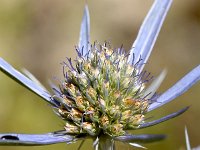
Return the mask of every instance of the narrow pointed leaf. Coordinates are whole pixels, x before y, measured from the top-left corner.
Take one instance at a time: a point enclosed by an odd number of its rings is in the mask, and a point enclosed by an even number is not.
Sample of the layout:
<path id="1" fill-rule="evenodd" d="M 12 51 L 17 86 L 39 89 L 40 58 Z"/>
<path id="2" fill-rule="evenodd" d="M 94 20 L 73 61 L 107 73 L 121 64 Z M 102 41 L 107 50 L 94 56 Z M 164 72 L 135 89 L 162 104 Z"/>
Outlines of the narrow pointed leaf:
<path id="1" fill-rule="evenodd" d="M 136 39 L 134 42 L 130 51 L 130 54 L 128 59 L 130 63 L 134 62 L 134 64 L 139 61 L 139 60 L 141 56 L 142 61 L 139 62 L 142 63 L 146 63 L 149 57 L 153 47 L 158 35 L 162 25 L 170 6 L 172 2 L 172 0 L 155 0 L 155 1 L 147 15 L 140 29 Z"/>
<path id="2" fill-rule="evenodd" d="M 138 129 L 144 128 L 156 125 L 171 119 L 176 117 L 180 115 L 189 109 L 189 107 L 186 107 L 174 113 L 168 115 L 157 120 L 156 120 L 142 124 L 143 125 L 140 125 Z"/>
<path id="3" fill-rule="evenodd" d="M 133 135 L 129 134 L 127 135 L 114 137 L 114 139 L 122 142 L 127 142 L 129 143 L 134 142 L 145 143 L 157 141 L 165 139 L 167 137 L 164 135 L 159 135 L 149 134 Z"/>
<path id="4" fill-rule="evenodd" d="M 185 126 L 185 137 L 187 150 L 191 150 L 191 148 L 188 134 L 187 129 Z"/>
<path id="5" fill-rule="evenodd" d="M 139 144 L 135 143 L 129 143 L 130 145 L 135 147 L 140 148 L 147 149 L 147 148 Z"/>
<path id="6" fill-rule="evenodd" d="M 84 11 L 83 19 L 82 20 L 80 32 L 79 39 L 79 44 L 80 54 L 81 52 L 82 56 L 86 56 L 87 55 L 89 50 L 89 46 L 87 45 L 89 45 L 90 37 L 90 19 L 88 7 L 86 4 Z"/>
<path id="7" fill-rule="evenodd" d="M 174 85 L 165 92 L 159 97 L 157 99 L 154 103 L 151 104 L 148 110 L 149 111 L 151 111 L 171 101 L 185 92 L 192 86 L 200 80 L 200 65 L 199 65 L 187 74 L 180 80 Z"/>
<path id="8" fill-rule="evenodd" d="M 76 140 L 74 137 L 75 136 L 65 135 L 57 135 L 53 133 L 41 134 L 18 134 L 10 133 L 12 134 L 7 133 L 9 134 L 0 134 L 0 146 L 35 146 L 44 145 L 55 144 L 64 142 L 68 143 L 72 142 Z"/>
<path id="9" fill-rule="evenodd" d="M 4 60 L 1 57 L 0 59 L 0 70 L 16 81 L 30 90 L 38 95 L 51 104 L 55 105 L 54 104 L 51 98 L 51 96 L 48 91 L 47 91 L 41 87 L 39 86 L 31 80 L 15 69 L 8 63 Z"/>

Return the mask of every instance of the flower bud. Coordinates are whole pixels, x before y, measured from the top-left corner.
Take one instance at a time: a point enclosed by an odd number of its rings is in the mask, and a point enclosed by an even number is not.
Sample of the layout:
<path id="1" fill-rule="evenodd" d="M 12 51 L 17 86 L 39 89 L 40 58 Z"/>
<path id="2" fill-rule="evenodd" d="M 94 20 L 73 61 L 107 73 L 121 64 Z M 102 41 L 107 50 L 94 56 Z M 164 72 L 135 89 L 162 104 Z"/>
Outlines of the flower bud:
<path id="1" fill-rule="evenodd" d="M 105 109 L 106 105 L 105 100 L 104 100 L 100 98 L 99 97 L 98 103 L 99 101 L 99 106 L 103 112 L 104 110 L 105 112 Z"/>
<path id="2" fill-rule="evenodd" d="M 96 135 L 96 129 L 95 124 L 88 122 L 84 122 L 82 123 L 82 127 L 86 132 L 87 130 L 87 134 L 88 133 L 92 136 Z"/>
<path id="3" fill-rule="evenodd" d="M 68 97 L 63 96 L 64 102 L 63 100 L 64 104 L 65 104 L 69 107 L 75 107 L 75 102 L 74 101 L 67 98 Z"/>
<path id="4" fill-rule="evenodd" d="M 66 123 L 64 127 L 67 133 L 75 134 L 80 133 L 80 128 L 73 123 L 67 122 Z"/>
<path id="5" fill-rule="evenodd" d="M 129 63 L 126 69 L 126 73 L 129 75 L 131 75 L 133 73 L 134 69 Z"/>
<path id="6" fill-rule="evenodd" d="M 90 96 L 92 99 L 96 101 L 97 95 L 96 91 L 91 87 L 90 86 L 87 90 L 87 92 Z"/>
<path id="7" fill-rule="evenodd" d="M 85 110 L 86 116 L 89 116 L 87 117 L 91 119 L 90 120 L 94 122 L 98 122 L 99 120 L 99 112 L 97 111 L 92 107 L 88 107 L 86 111 Z"/>
<path id="8" fill-rule="evenodd" d="M 135 105 L 136 102 L 137 101 L 131 98 L 127 98 L 122 100 L 124 106 L 126 107 L 130 107 Z"/>
<path id="9" fill-rule="evenodd" d="M 113 124 L 112 126 L 111 124 L 110 131 L 114 136 L 122 135 L 126 133 L 125 132 L 123 129 L 123 125 L 121 124 Z"/>
<path id="10" fill-rule="evenodd" d="M 97 69 L 92 69 L 91 71 L 92 73 L 95 78 L 98 78 L 99 74 L 99 70 L 96 68 Z"/>
<path id="11" fill-rule="evenodd" d="M 84 112 L 89 105 L 89 102 L 85 100 L 84 100 L 82 96 L 77 96 L 75 101 L 78 108 L 80 110 Z"/>
<path id="12" fill-rule="evenodd" d="M 85 63 L 84 66 L 85 71 L 86 70 L 90 70 L 91 68 L 91 63 Z"/>
<path id="13" fill-rule="evenodd" d="M 131 110 L 127 110 L 123 112 L 122 113 L 121 118 L 121 122 L 125 123 L 129 118 L 130 120 L 131 114 L 132 116 L 132 111 Z"/>
<path id="14" fill-rule="evenodd" d="M 108 127 L 109 123 L 109 117 L 106 115 L 104 115 L 100 117 L 100 123 L 104 129 Z"/>
<path id="15" fill-rule="evenodd" d="M 108 108 L 109 115 L 112 116 L 113 119 L 119 117 L 120 113 L 120 107 L 117 105 L 113 105 L 112 107 Z"/>
<path id="16" fill-rule="evenodd" d="M 66 87 L 66 89 L 69 94 L 74 97 L 76 96 L 76 89 L 74 85 L 72 84 L 68 84 L 67 82 Z"/>
<path id="17" fill-rule="evenodd" d="M 114 91 L 114 98 L 117 99 L 121 96 L 121 95 L 120 91 L 116 91 L 115 93 Z"/>
<path id="18" fill-rule="evenodd" d="M 69 112 L 66 110 L 60 108 L 59 110 L 58 108 L 58 112 L 61 116 L 65 118 L 65 117 L 68 118 L 69 116 Z"/>
<path id="19" fill-rule="evenodd" d="M 82 116 L 82 114 L 79 110 L 72 108 L 69 115 L 71 119 L 75 122 L 80 123 L 82 119 L 83 114 Z"/>
<path id="20" fill-rule="evenodd" d="M 131 117 L 130 118 L 128 126 L 131 127 L 138 127 L 138 125 L 139 125 L 143 122 L 144 118 L 144 115 L 138 114 L 136 115 L 135 115 Z"/>

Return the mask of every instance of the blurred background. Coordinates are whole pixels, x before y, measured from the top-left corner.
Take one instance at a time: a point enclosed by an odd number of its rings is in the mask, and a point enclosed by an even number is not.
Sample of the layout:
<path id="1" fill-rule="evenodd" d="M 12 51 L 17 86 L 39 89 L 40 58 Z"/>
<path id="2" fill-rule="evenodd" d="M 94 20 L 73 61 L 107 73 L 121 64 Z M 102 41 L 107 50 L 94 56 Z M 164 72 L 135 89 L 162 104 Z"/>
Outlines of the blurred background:
<path id="1" fill-rule="evenodd" d="M 33 74 L 47 87 L 49 87 L 47 81 L 56 77 L 62 80 L 62 66 L 59 64 L 68 57 L 75 58 L 75 52 L 74 47 L 78 42 L 79 32 L 85 1 L 75 0 L 45 0 L 41 1 L 29 0 L 0 0 L 0 56 L 10 63 L 17 69 L 26 68 Z M 151 56 L 145 68 L 156 77 L 165 67 L 168 71 L 167 77 L 158 92 L 163 92 L 171 86 L 193 68 L 200 63 L 200 0 L 186 0 L 178 1 L 173 2 L 172 6 L 165 21 Z M 63 129 L 64 122 L 54 114 L 51 108 L 43 100 L 15 82 L 1 72 L 0 77 L 0 133 L 12 132 L 21 133 L 44 133 Z M 91 18 L 91 42 L 97 40 L 102 43 L 106 40 L 110 40 L 114 48 L 119 47 L 123 44 L 125 49 L 128 51 L 136 37 L 139 27 L 154 0 L 94 0 L 86 0 L 89 6 Z M 177 118 L 150 128 L 144 130 L 134 131 L 135 134 L 150 133 L 161 134 L 163 133 L 169 135 L 165 141 L 143 145 L 151 149 L 174 150 L 178 149 L 185 150 L 184 126 L 187 126 L 192 147 L 200 146 L 200 83 L 197 83 L 187 92 L 169 104 L 153 112 L 149 115 L 158 118 L 178 110 L 186 106 L 191 106 L 187 112 Z M 77 149 L 79 143 L 68 145 L 64 143 L 55 145 L 34 147 L 0 147 L 0 150 L 52 150 L 57 149 L 61 150 L 72 149 Z M 136 148 L 118 142 L 117 147 L 131 150 Z M 92 141 L 86 141 L 89 143 L 83 145 L 83 149 L 92 149 Z"/>

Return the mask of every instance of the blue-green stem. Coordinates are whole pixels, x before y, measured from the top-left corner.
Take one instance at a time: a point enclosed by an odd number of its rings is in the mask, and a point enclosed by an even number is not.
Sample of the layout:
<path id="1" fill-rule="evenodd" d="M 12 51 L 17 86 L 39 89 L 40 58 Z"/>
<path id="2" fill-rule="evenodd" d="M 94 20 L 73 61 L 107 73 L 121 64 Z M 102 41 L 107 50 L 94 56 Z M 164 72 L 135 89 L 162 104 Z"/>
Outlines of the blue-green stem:
<path id="1" fill-rule="evenodd" d="M 98 141 L 96 141 L 97 143 L 94 147 L 95 150 L 115 150 L 115 141 L 109 136 L 104 134 L 99 137 Z"/>

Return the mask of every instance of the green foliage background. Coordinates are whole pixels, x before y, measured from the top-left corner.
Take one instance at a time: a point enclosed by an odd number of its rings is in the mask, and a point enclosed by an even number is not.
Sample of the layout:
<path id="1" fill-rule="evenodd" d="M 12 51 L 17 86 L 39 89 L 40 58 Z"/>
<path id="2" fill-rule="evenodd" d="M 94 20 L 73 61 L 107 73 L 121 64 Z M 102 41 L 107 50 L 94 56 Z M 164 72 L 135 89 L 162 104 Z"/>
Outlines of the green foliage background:
<path id="1" fill-rule="evenodd" d="M 62 80 L 62 66 L 59 64 L 67 57 L 75 58 L 74 46 L 78 43 L 79 30 L 85 1 L 71 0 L 45 0 L 41 1 L 29 0 L 0 0 L 0 56 L 10 63 L 18 69 L 25 68 L 35 75 L 47 88 L 48 86 L 47 80 L 56 77 Z M 146 68 L 149 71 L 155 76 L 159 74 L 163 68 L 168 68 L 168 74 L 164 82 L 158 92 L 162 92 L 171 86 L 194 67 L 200 63 L 200 0 L 183 0 L 181 1 L 174 1 L 168 15 L 157 41 L 150 59 Z M 53 112 L 50 107 L 40 98 L 16 83 L 2 73 L 0 73 L 0 133 L 10 132 L 25 133 L 45 133 L 62 129 L 64 124 Z M 153 1 L 141 0 L 109 0 L 86 0 L 89 6 L 91 17 L 91 41 L 97 40 L 102 43 L 106 40 L 110 40 L 114 47 L 120 47 L 122 43 L 127 51 L 129 50 L 140 26 Z M 173 102 L 153 112 L 149 115 L 158 118 L 170 113 L 178 110 L 185 106 L 191 106 L 191 108 L 183 115 L 175 119 L 147 129 L 133 132 L 134 133 L 153 133 L 157 134 L 166 133 L 168 136 L 167 140 L 161 142 L 144 145 L 151 149 L 173 150 L 180 149 L 185 149 L 184 130 L 184 126 L 187 125 L 192 147 L 200 144 L 200 120 L 200 84 L 198 83 L 186 93 L 178 98 Z M 0 147 L 0 150 L 52 150 L 56 149 L 63 150 L 77 148 L 79 143 L 68 145 L 62 144 L 40 147 Z M 124 144 L 120 143 L 116 147 L 127 149 L 136 149 Z M 92 149 L 92 140 L 83 146 L 83 149 Z"/>

